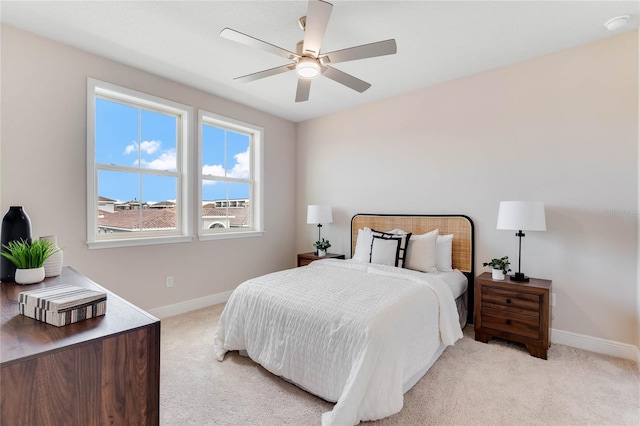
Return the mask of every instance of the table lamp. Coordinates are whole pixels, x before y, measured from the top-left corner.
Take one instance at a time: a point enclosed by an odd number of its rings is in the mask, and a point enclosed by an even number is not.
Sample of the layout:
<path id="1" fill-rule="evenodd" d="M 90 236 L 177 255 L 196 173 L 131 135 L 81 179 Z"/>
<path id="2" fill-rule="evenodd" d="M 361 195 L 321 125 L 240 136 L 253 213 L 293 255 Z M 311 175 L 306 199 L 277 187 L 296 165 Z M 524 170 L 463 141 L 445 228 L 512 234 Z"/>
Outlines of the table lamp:
<path id="1" fill-rule="evenodd" d="M 497 225 L 497 229 L 502 230 L 517 230 L 516 236 L 519 237 L 518 268 L 518 272 L 509 277 L 513 281 L 524 282 L 528 282 L 530 278 L 521 272 L 521 240 L 525 235 L 522 231 L 546 231 L 546 225 L 544 203 L 540 202 L 514 201 L 501 201 L 499 207 Z"/>
<path id="2" fill-rule="evenodd" d="M 321 231 L 322 223 L 332 223 L 332 207 L 325 205 L 308 205 L 307 220 L 307 224 L 317 224 L 318 228 L 318 241 L 321 241 Z"/>

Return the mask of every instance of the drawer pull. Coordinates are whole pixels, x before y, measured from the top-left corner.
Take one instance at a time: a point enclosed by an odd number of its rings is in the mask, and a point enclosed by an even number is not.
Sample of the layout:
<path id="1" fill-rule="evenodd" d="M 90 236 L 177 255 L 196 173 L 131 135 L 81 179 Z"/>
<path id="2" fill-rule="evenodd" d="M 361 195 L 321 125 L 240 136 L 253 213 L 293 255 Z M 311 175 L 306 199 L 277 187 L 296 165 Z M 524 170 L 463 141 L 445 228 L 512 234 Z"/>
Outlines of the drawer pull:
<path id="1" fill-rule="evenodd" d="M 506 299 L 506 303 L 508 304 L 512 303 L 511 299 L 507 298 L 509 299 Z"/>
<path id="2" fill-rule="evenodd" d="M 507 325 L 511 325 L 512 321 L 509 319 L 507 319 L 506 322 Z"/>

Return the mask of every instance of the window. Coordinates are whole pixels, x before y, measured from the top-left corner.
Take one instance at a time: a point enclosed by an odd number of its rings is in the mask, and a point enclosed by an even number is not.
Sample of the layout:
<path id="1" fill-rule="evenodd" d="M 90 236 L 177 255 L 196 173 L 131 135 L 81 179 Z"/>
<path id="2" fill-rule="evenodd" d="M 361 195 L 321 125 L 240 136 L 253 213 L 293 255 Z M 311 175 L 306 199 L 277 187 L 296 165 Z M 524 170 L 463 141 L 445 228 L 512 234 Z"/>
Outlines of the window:
<path id="1" fill-rule="evenodd" d="M 90 248 L 188 241 L 191 230 L 189 205 L 188 152 L 192 108 L 187 106 L 89 78 L 88 82 L 87 149 L 87 199 L 88 206 L 87 237 Z"/>
<path id="2" fill-rule="evenodd" d="M 207 239 L 251 236 L 262 235 L 262 129 L 256 126 L 230 119 L 208 112 L 199 110 L 199 198 L 201 206 L 199 218 L 199 239 Z"/>

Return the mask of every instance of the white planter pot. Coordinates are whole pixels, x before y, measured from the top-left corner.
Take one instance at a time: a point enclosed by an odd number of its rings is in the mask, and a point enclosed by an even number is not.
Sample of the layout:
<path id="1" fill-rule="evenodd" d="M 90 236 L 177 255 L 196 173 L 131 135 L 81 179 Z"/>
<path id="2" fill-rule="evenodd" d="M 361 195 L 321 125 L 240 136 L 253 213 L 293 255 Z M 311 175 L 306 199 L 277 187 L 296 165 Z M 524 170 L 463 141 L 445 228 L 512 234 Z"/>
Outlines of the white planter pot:
<path id="1" fill-rule="evenodd" d="M 495 280 L 503 280 L 505 279 L 505 275 L 501 269 L 492 269 L 492 279 Z"/>
<path id="2" fill-rule="evenodd" d="M 322 257 L 326 255 L 326 250 L 322 250 L 318 249 L 317 253 L 319 254 L 316 254 L 320 257 Z"/>
<path id="3" fill-rule="evenodd" d="M 54 235 L 50 236 L 44 236 L 40 237 L 40 240 L 46 240 L 52 242 L 53 244 L 58 250 L 45 261 L 43 266 L 45 270 L 45 277 L 52 277 L 60 275 L 62 270 L 63 262 L 63 252 L 57 245 L 57 237 Z"/>
<path id="4" fill-rule="evenodd" d="M 17 269 L 15 275 L 15 282 L 19 284 L 31 284 L 38 283 L 44 280 L 45 276 L 45 270 L 43 266 L 39 268 L 27 269 Z"/>

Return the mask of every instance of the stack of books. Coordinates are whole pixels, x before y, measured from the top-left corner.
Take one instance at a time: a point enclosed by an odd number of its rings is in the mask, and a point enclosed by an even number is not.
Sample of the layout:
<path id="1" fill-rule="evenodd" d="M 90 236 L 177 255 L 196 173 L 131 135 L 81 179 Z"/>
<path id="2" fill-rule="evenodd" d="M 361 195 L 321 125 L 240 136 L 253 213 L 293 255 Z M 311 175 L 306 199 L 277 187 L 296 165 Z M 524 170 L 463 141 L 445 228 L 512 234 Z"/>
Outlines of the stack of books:
<path id="1" fill-rule="evenodd" d="M 19 296 L 19 312 L 26 316 L 58 327 L 106 314 L 106 303 L 107 295 L 102 292 L 70 285 L 58 285 L 50 287 L 21 292 Z"/>

